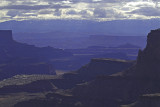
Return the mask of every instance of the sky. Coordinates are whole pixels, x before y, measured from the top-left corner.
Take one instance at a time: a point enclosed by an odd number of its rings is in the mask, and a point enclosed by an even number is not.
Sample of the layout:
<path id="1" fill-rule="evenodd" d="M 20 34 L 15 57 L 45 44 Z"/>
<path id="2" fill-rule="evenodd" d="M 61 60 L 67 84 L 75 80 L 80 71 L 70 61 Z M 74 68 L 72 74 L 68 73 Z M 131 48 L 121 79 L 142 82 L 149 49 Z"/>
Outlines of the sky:
<path id="1" fill-rule="evenodd" d="M 45 20 L 50 19 L 68 19 L 85 20 L 106 21 L 116 20 L 137 19 L 147 19 L 160 18 L 160 0 L 0 0 L 0 22 L 8 21 L 11 20 L 15 20 L 19 21 L 24 20 L 36 20 L 41 19 Z"/>

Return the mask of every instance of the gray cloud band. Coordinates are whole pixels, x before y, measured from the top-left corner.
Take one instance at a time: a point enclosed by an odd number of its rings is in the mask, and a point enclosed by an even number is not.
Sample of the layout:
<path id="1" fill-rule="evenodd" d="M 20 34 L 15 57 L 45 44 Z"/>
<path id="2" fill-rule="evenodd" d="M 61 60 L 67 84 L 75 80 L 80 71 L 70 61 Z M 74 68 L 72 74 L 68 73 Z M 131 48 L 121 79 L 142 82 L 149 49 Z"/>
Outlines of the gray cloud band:
<path id="1" fill-rule="evenodd" d="M 34 10 L 47 9 L 56 9 L 65 8 L 69 8 L 72 6 L 68 6 L 54 5 L 37 5 L 33 6 L 23 5 L 10 5 L 6 6 L 1 6 L 0 9 L 10 9 L 23 10 Z"/>
<path id="2" fill-rule="evenodd" d="M 5 0 L 3 1 L 8 1 L 8 5 L 7 3 L 3 5 L 0 6 L 0 9 L 3 13 L 5 15 L 12 18 L 17 18 L 25 16 L 26 20 L 28 18 L 29 20 L 30 16 L 38 16 L 34 18 L 53 18 L 76 18 L 81 19 L 83 18 L 91 20 L 98 19 L 114 20 L 129 18 L 143 18 L 150 17 L 150 16 L 154 17 L 160 16 L 160 12 L 159 8 L 156 7 L 160 6 L 158 4 L 160 0 L 110 0 L 34 0 L 34 2 L 31 0 L 24 0 L 26 1 L 18 0 Z"/>

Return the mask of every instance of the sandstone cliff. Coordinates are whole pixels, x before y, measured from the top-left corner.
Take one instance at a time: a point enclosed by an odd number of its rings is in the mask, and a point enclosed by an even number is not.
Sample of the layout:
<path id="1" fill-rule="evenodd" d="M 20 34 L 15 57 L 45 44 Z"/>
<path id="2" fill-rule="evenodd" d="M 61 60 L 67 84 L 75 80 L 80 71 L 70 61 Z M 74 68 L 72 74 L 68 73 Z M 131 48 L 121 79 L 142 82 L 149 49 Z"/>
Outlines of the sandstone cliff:
<path id="1" fill-rule="evenodd" d="M 57 58 L 72 56 L 72 54 L 68 52 L 63 51 L 62 49 L 58 49 L 50 47 L 43 47 L 43 48 L 32 46 L 34 45 L 29 45 L 21 43 L 16 42 L 12 37 L 12 31 L 10 30 L 0 30 L 0 79 L 8 78 L 9 77 L 20 74 L 55 74 L 55 70 L 53 67 L 53 65 L 49 64 L 50 60 Z"/>
<path id="2" fill-rule="evenodd" d="M 75 96 L 81 99 L 82 102 L 89 107 L 95 107 L 99 105 L 102 107 L 107 107 L 105 106 L 114 107 L 118 107 L 121 105 L 133 102 L 137 99 L 138 99 L 140 95 L 144 94 L 148 94 L 160 92 L 159 78 L 160 74 L 160 52 L 159 54 L 160 46 L 160 31 L 158 30 L 152 30 L 148 35 L 147 44 L 146 48 L 142 51 L 140 49 L 136 64 L 129 69 L 123 72 L 114 74 L 115 75 L 109 76 L 105 76 L 97 79 L 93 81 L 78 87 L 74 88 L 72 91 Z M 86 99 L 82 100 L 84 96 Z M 141 106 L 144 107 L 146 106 Z"/>
<path id="3" fill-rule="evenodd" d="M 62 92 L 66 94 L 64 95 L 60 94 L 59 92 L 60 97 L 56 97 L 54 100 L 54 97 L 55 93 L 46 99 L 35 100 L 31 100 L 27 102 L 23 102 L 16 105 L 15 107 L 26 107 L 22 105 L 25 104 L 29 104 L 30 106 L 38 103 L 39 102 L 43 101 L 48 104 L 51 102 L 55 102 L 58 100 L 56 99 L 61 100 L 60 104 L 55 103 L 55 106 L 62 107 L 66 104 L 70 104 L 70 107 L 76 107 L 77 102 L 79 103 L 78 107 L 120 107 L 121 105 L 125 105 L 130 104 L 138 100 L 137 105 L 133 105 L 136 107 L 151 107 L 155 106 L 155 107 L 159 106 L 159 97 L 156 96 L 152 97 L 144 95 L 145 94 L 159 93 L 160 91 L 160 86 L 159 82 L 160 70 L 159 65 L 160 67 L 160 56 L 159 58 L 160 52 L 159 54 L 160 46 L 160 31 L 158 30 L 152 30 L 148 35 L 147 44 L 146 48 L 143 51 L 139 51 L 139 53 L 136 64 L 131 67 L 127 70 L 108 76 L 100 76 L 97 78 L 83 84 L 79 84 L 75 87 L 69 90 Z M 90 64 L 86 66 L 86 68 L 82 68 L 79 72 L 76 72 L 80 74 L 83 73 L 87 68 L 86 73 L 90 74 L 90 70 L 91 68 L 94 72 L 94 68 L 97 68 L 103 70 L 100 65 L 99 60 L 91 60 L 96 64 Z M 64 79 L 65 82 L 67 80 L 74 81 L 78 78 L 78 74 L 77 76 L 65 75 L 66 76 L 66 80 Z M 119 68 L 118 64 L 114 64 L 114 66 L 108 66 L 106 69 L 114 70 L 114 68 Z M 68 92 L 72 97 L 77 100 L 69 100 L 69 98 L 65 96 Z M 106 60 L 102 60 L 103 64 Z M 139 96 L 143 96 L 140 98 L 139 100 Z M 112 59 L 111 61 L 108 62 L 112 62 Z M 48 107 L 50 107 L 49 104 Z"/>
<path id="4" fill-rule="evenodd" d="M 126 76 L 129 76 L 139 78 L 154 78 L 152 79 L 159 78 L 160 76 L 160 71 L 159 73 L 160 69 L 160 30 L 158 29 L 156 30 L 150 30 L 152 31 L 148 34 L 147 39 L 147 43 L 146 48 L 142 51 L 143 50 L 139 50 L 139 53 L 137 59 L 137 64 L 128 71 L 124 72 L 125 77 Z"/>
<path id="5" fill-rule="evenodd" d="M 129 105 L 123 105 L 120 107 L 160 107 L 160 93 L 156 93 L 154 94 L 147 94 L 140 96 L 141 97 L 137 100 L 139 101 L 136 101 L 136 102 Z"/>

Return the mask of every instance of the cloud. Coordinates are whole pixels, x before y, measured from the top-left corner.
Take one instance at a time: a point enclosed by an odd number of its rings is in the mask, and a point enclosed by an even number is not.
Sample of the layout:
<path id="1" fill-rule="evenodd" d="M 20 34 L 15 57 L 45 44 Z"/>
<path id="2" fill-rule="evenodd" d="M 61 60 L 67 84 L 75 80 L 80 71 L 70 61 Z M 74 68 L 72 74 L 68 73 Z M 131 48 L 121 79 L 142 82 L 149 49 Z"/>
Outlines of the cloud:
<path id="1" fill-rule="evenodd" d="M 137 9 L 131 12 L 128 12 L 131 14 L 135 14 L 147 16 L 160 16 L 160 9 L 159 9 L 152 7 L 143 7 L 138 9 Z"/>
<path id="2" fill-rule="evenodd" d="M 124 14 L 113 9 L 100 9 L 102 8 L 98 9 L 96 8 L 93 13 L 94 13 L 94 17 L 99 18 L 113 19 L 118 18 L 116 19 L 126 18 L 126 16 Z"/>
<path id="3" fill-rule="evenodd" d="M 107 17 L 107 13 L 105 9 L 99 9 L 98 8 L 94 9 L 94 13 L 93 11 L 95 17 L 102 18 L 106 18 Z"/>
<path id="4" fill-rule="evenodd" d="M 40 14 L 53 14 L 54 11 L 52 10 L 41 10 L 37 13 Z"/>
<path id="5" fill-rule="evenodd" d="M 37 5 L 33 6 L 21 5 L 8 5 L 10 6 L 6 6 L 0 7 L 0 9 L 9 9 L 22 10 L 37 10 L 50 8 L 50 6 L 48 5 Z"/>
<path id="6" fill-rule="evenodd" d="M 160 1 L 160 0 L 151 0 L 155 3 L 155 7 L 160 7 L 159 5 Z"/>
<path id="7" fill-rule="evenodd" d="M 22 14 L 23 13 L 17 10 L 10 10 L 12 11 L 8 11 L 7 14 L 9 16 L 14 17 L 18 15 L 21 16 Z"/>
<path id="8" fill-rule="evenodd" d="M 68 15 L 74 15 L 72 16 L 76 15 L 79 16 L 83 18 L 93 18 L 93 16 L 91 14 L 92 12 L 88 10 L 83 10 L 79 11 L 73 10 L 71 10 L 65 13 Z"/>
<path id="9" fill-rule="evenodd" d="M 54 15 L 57 16 L 61 16 L 62 12 L 60 9 L 57 9 L 54 11 Z"/>
<path id="10" fill-rule="evenodd" d="M 31 11 L 25 10 L 20 11 L 18 10 L 12 10 L 8 11 L 6 15 L 7 15 L 13 18 L 16 17 L 20 16 L 21 17 L 33 16 L 37 16 L 39 14 L 35 14 L 35 11 L 29 12 Z"/>
<path id="11" fill-rule="evenodd" d="M 70 8 L 70 6 L 66 6 L 56 5 L 36 5 L 32 6 L 26 5 L 10 5 L 6 6 L 1 6 L 0 9 L 10 9 L 23 10 L 36 10 L 45 9 L 49 9 L 54 8 L 52 9 L 66 8 Z"/>
<path id="12" fill-rule="evenodd" d="M 11 21 L 12 20 L 22 19 L 24 18 L 30 20 L 30 18 L 45 19 L 66 19 L 64 18 L 71 19 L 75 19 L 100 20 L 98 21 L 105 20 L 116 20 L 123 19 L 125 20 L 126 18 L 131 19 L 142 18 L 140 17 L 147 18 L 160 18 L 160 7 L 160 0 L 2 0 L 4 1 L 0 1 L 0 9 L 1 11 L 5 11 L 5 13 L 3 17 L 9 17 Z"/>
<path id="13" fill-rule="evenodd" d="M 88 3 L 117 3 L 130 2 L 131 0 L 75 0 L 71 0 L 72 3 L 81 3 L 79 2 Z M 133 0 L 131 1 L 139 1 L 137 0 Z"/>
<path id="14" fill-rule="evenodd" d="M 68 15 L 76 15 L 80 13 L 74 10 L 71 10 L 65 13 Z"/>

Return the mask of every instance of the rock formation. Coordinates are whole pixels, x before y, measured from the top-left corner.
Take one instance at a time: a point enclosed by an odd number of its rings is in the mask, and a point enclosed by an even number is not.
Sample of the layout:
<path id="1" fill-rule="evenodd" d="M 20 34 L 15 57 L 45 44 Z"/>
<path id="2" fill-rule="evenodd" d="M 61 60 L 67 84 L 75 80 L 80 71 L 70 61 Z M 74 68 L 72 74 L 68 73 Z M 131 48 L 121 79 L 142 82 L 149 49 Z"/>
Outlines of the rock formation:
<path id="1" fill-rule="evenodd" d="M 155 78 L 159 78 L 160 76 L 160 30 L 152 30 L 148 35 L 147 44 L 146 48 L 141 52 L 140 50 L 137 61 L 137 70 L 136 68 L 137 72 L 133 75 L 141 76 L 143 75 L 144 77 Z"/>
<path id="2" fill-rule="evenodd" d="M 160 93 L 160 83 L 159 85 L 160 77 L 160 41 L 160 31 L 159 29 L 157 30 L 152 30 L 148 35 L 147 44 L 146 48 L 142 51 L 140 49 L 138 56 L 136 64 L 129 68 L 128 70 L 117 73 L 112 75 L 107 76 L 109 75 L 100 76 L 97 78 L 82 84 L 79 84 L 75 87 L 69 90 L 61 92 L 59 97 L 55 97 L 55 93 L 44 99 L 25 101 L 14 106 L 17 107 L 26 107 L 22 105 L 24 104 L 29 104 L 29 106 L 31 106 L 40 102 L 44 101 L 45 103 L 50 104 L 50 102 L 55 102 L 58 100 L 61 101 L 58 105 L 57 103 L 54 105 L 58 107 L 63 107 L 67 104 L 71 104 L 70 107 L 76 107 L 77 102 L 79 103 L 78 107 L 119 107 L 122 105 L 126 105 L 130 104 L 134 102 L 141 96 L 138 104 L 133 106 L 134 107 L 151 107 L 155 106 L 155 107 L 159 106 L 159 95 L 158 97 L 142 96 L 145 94 Z M 87 68 L 82 68 L 78 73 L 77 76 L 69 75 L 65 74 L 63 79 L 65 79 L 62 81 L 67 81 L 69 80 L 74 82 L 78 79 L 82 77 L 78 75 L 79 74 L 83 74 L 86 70 L 89 76 L 90 72 L 91 74 L 90 69 L 94 70 L 94 68 L 97 68 L 103 71 L 100 65 L 97 64 L 99 64 L 99 60 L 96 59 L 92 60 L 95 64 L 90 64 L 85 67 Z M 114 65 L 109 67 L 113 67 L 112 68 L 106 67 L 111 70 L 115 68 L 119 68 L 119 65 L 114 63 Z M 75 100 L 70 100 L 64 95 L 68 95 L 72 96 Z M 103 64 L 106 60 L 102 60 Z M 115 61 L 111 60 L 110 63 L 114 62 Z M 62 86 L 65 84 L 61 84 Z M 41 107 L 41 105 L 38 106 Z M 49 105 L 47 106 L 50 107 Z"/>
<path id="3" fill-rule="evenodd" d="M 36 58 L 43 60 L 46 60 L 54 58 L 64 57 L 68 56 L 72 56 L 72 54 L 68 52 L 66 52 L 61 49 L 56 49 L 51 47 L 47 47 L 39 48 L 41 47 L 36 47 L 33 45 L 29 45 L 21 43 L 19 43 L 13 40 L 12 37 L 12 31 L 8 30 L 0 30 L 0 59 L 2 54 L 2 56 L 5 56 L 11 58 L 29 57 Z"/>
<path id="4" fill-rule="evenodd" d="M 9 77 L 20 74 L 55 74 L 55 70 L 51 64 L 48 64 L 49 61 L 54 59 L 56 58 L 60 58 L 65 57 L 72 56 L 72 54 L 68 52 L 63 51 L 62 49 L 58 49 L 50 47 L 43 47 L 43 48 L 32 46 L 34 45 L 29 45 L 21 43 L 16 42 L 12 37 L 12 31 L 10 30 L 0 30 L 0 79 L 8 78 Z"/>
<path id="5" fill-rule="evenodd" d="M 127 105 L 123 105 L 120 107 L 160 107 L 160 93 L 156 93 L 154 94 L 146 94 L 139 97 L 141 98 L 137 99 L 139 100 L 134 103 Z"/>
<path id="6" fill-rule="evenodd" d="M 159 78 L 160 76 L 160 30 L 158 29 L 156 30 L 150 30 L 152 31 L 148 34 L 147 39 L 147 43 L 146 47 L 143 51 L 139 50 L 139 53 L 137 59 L 137 64 L 130 70 L 128 71 L 130 72 L 125 72 L 124 75 L 127 76 L 133 76 L 137 78 Z"/>
<path id="7" fill-rule="evenodd" d="M 140 95 L 147 94 L 156 93 L 160 92 L 159 78 L 160 76 L 160 41 L 160 30 L 152 30 L 148 35 L 147 44 L 146 48 L 142 51 L 140 49 L 138 56 L 136 64 L 126 71 L 114 74 L 111 76 L 106 76 L 98 78 L 93 81 L 83 85 L 77 87 L 72 90 L 73 94 L 74 95 L 79 98 L 80 98 L 84 105 L 88 107 L 95 107 L 99 106 L 104 107 L 108 106 L 111 107 L 118 107 L 121 105 L 133 102 L 137 99 L 138 99 Z M 146 106 L 142 106 L 140 107 L 144 107 Z"/>
<path id="8" fill-rule="evenodd" d="M 99 76 L 109 75 L 123 71 L 125 71 L 133 65 L 135 64 L 135 61 L 130 61 L 119 59 L 103 58 L 95 58 L 91 60 L 90 63 L 85 66 L 84 66 L 77 71 L 78 75 L 79 75 L 83 76 L 81 78 L 87 77 L 86 78 L 85 80 L 90 80 L 94 79 Z"/>
<path id="9" fill-rule="evenodd" d="M 0 30 L 0 43 L 2 43 L 13 42 L 12 33 L 12 31 L 10 30 Z"/>

